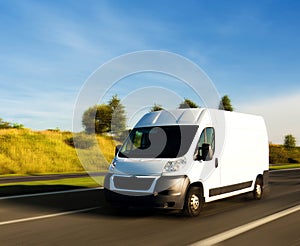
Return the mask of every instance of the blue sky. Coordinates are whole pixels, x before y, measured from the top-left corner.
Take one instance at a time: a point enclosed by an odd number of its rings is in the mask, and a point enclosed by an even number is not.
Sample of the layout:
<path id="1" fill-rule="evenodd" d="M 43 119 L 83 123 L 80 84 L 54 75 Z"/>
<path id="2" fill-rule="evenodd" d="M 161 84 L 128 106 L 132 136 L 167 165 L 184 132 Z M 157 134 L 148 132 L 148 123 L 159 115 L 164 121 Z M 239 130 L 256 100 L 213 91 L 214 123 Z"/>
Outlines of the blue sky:
<path id="1" fill-rule="evenodd" d="M 19 1 L 8 1 L 0 0 L 0 104 L 0 117 L 7 121 L 21 123 L 36 130 L 59 127 L 64 130 L 71 130 L 74 105 L 78 94 L 84 82 L 92 72 L 107 61 L 125 53 L 143 50 L 162 50 L 176 53 L 186 57 L 201 67 L 212 80 L 221 95 L 228 94 L 236 111 L 261 114 L 265 117 L 269 132 L 270 141 L 281 143 L 285 134 L 291 133 L 296 136 L 299 144 L 300 136 L 299 124 L 300 118 L 299 108 L 300 98 L 300 1 L 292 1 L 168 1 L 164 0 L 148 1 Z M 124 98 L 137 83 L 130 84 L 125 91 L 122 86 L 116 88 L 111 94 L 116 93 Z M 181 97 L 194 98 L 191 92 L 179 86 L 174 89 Z M 146 77 L 138 79 L 142 87 L 152 85 Z M 164 85 L 159 75 L 153 85 Z M 153 102 L 164 104 L 157 96 L 153 95 Z"/>

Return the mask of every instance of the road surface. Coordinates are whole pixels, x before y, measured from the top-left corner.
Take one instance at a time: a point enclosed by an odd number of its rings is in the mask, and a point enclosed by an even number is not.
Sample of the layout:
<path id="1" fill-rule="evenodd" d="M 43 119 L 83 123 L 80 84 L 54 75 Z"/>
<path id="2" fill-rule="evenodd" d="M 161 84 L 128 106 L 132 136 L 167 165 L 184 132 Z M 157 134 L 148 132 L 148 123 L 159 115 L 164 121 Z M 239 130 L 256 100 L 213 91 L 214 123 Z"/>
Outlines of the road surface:
<path id="1" fill-rule="evenodd" d="M 92 189 L 63 193 L 59 192 L 51 194 L 17 197 L 9 197 L 0 198 L 0 235 L 1 245 L 192 245 L 209 245 L 216 242 L 222 245 L 289 245 L 293 246 L 300 245 L 300 169 L 291 171 L 276 171 L 271 173 L 270 178 L 271 192 L 268 197 L 260 201 L 251 200 L 248 196 L 241 196 L 210 203 L 205 206 L 199 217 L 195 218 L 187 218 L 175 213 L 169 213 L 162 211 L 152 211 L 140 209 L 129 209 L 128 214 L 117 214 L 105 205 L 103 189 Z"/>

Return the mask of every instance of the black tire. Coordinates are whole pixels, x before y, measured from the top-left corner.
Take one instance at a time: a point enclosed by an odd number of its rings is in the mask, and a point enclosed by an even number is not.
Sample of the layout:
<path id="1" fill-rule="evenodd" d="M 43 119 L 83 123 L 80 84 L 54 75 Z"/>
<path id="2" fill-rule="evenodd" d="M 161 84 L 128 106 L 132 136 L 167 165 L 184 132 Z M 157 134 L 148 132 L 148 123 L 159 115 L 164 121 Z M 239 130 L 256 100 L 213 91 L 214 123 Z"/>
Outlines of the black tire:
<path id="1" fill-rule="evenodd" d="M 253 199 L 256 200 L 261 200 L 263 195 L 263 183 L 262 179 L 258 177 L 255 182 L 254 188 L 253 191 Z"/>
<path id="2" fill-rule="evenodd" d="M 201 191 L 199 187 L 190 187 L 187 193 L 185 201 L 184 209 L 184 213 L 185 215 L 190 217 L 194 217 L 198 216 L 203 206 L 203 196 Z"/>

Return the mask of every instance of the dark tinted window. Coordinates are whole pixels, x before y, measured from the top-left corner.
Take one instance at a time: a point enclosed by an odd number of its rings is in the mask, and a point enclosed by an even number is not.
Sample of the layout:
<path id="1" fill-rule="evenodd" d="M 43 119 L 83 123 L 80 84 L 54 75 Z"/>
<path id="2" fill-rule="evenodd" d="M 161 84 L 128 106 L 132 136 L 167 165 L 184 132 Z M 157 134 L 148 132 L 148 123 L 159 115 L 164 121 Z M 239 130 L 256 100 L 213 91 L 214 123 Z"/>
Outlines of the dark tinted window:
<path id="1" fill-rule="evenodd" d="M 119 157 L 136 158 L 174 158 L 182 156 L 187 152 L 193 140 L 197 130 L 198 126 L 192 125 L 176 126 L 169 126 L 149 127 L 137 128 L 132 130 L 129 136 L 123 145 L 119 153 Z"/>

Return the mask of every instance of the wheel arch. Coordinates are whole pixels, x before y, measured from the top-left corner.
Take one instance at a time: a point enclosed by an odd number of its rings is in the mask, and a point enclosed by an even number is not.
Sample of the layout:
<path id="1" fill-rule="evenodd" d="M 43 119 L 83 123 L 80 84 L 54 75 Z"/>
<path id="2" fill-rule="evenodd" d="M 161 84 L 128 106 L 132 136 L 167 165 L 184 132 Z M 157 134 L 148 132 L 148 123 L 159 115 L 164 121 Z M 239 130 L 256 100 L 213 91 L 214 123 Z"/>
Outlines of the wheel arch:
<path id="1" fill-rule="evenodd" d="M 258 180 L 260 180 L 262 182 L 262 186 L 264 183 L 264 179 L 263 174 L 258 174 L 256 177 L 255 181 Z"/>
<path id="2" fill-rule="evenodd" d="M 200 189 L 204 203 L 205 201 L 204 190 L 202 182 L 198 181 L 197 182 L 191 183 L 186 191 L 186 195 L 187 193 L 187 191 L 192 187 L 196 187 Z"/>

